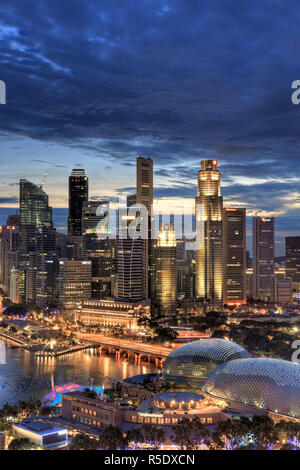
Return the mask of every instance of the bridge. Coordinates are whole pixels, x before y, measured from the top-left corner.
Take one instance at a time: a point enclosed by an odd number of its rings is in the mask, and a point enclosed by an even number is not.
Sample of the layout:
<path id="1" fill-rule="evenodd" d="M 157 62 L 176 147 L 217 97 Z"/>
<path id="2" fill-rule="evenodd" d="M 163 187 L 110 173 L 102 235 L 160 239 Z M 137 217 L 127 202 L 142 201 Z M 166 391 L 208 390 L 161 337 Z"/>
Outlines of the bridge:
<path id="1" fill-rule="evenodd" d="M 162 367 L 163 362 L 173 349 L 171 348 L 153 344 L 121 339 L 114 337 L 109 337 L 97 334 L 84 333 L 76 332 L 75 335 L 79 339 L 99 344 L 100 354 L 102 350 L 108 350 L 108 352 L 115 352 L 117 360 L 119 359 L 121 354 L 127 354 L 128 358 L 134 355 L 135 363 L 139 365 L 141 360 L 143 357 L 147 359 L 149 364 L 153 359 L 157 367 Z"/>

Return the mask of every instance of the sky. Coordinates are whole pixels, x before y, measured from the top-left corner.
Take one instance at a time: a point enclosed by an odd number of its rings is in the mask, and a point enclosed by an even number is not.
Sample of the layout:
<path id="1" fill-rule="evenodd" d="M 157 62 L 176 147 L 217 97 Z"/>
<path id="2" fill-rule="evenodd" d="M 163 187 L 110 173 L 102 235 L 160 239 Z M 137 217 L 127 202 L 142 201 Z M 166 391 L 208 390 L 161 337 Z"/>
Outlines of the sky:
<path id="1" fill-rule="evenodd" d="M 53 0 L 15 2 L 0 2 L 0 79 L 6 83 L 7 103 L 0 106 L 0 216 L 18 205 L 18 180 L 24 177 L 38 184 L 48 172 L 44 189 L 49 195 L 52 207 L 63 209 L 68 205 L 67 180 L 72 168 L 84 168 L 89 177 L 90 197 L 112 199 L 135 191 L 135 160 L 138 155 L 154 158 L 155 178 L 155 197 L 172 205 L 192 204 L 196 194 L 197 174 L 202 159 L 218 159 L 225 205 L 246 207 L 249 214 L 275 215 L 277 253 L 282 253 L 284 236 L 300 234 L 300 164 L 299 151 L 300 107 L 291 102 L 291 83 L 299 78 L 300 12 L 296 0 L 285 1 L 271 0 L 244 2 L 228 0 L 205 2 L 198 0 L 90 0 L 86 2 Z"/>

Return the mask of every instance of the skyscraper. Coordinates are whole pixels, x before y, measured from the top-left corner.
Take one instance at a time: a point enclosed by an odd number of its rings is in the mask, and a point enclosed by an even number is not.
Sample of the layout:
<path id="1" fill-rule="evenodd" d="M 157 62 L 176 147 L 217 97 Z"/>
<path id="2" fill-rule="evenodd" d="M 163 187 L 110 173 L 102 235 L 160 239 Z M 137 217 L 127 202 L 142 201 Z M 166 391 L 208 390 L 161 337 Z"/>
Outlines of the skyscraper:
<path id="1" fill-rule="evenodd" d="M 150 214 L 150 210 L 153 203 L 153 160 L 150 158 L 137 157 L 137 165 L 136 169 L 137 171 L 136 184 L 137 188 L 136 197 L 136 204 L 142 204 L 146 206 L 149 214 Z"/>
<path id="2" fill-rule="evenodd" d="M 81 302 L 90 298 L 91 296 L 91 260 L 65 260 L 61 259 L 59 262 L 59 308 L 68 311 L 75 309 Z"/>
<path id="3" fill-rule="evenodd" d="M 69 203 L 68 226 L 68 235 L 75 236 L 82 236 L 82 208 L 83 202 L 88 200 L 88 179 L 85 173 L 85 169 L 73 169 L 71 174 L 69 178 Z"/>
<path id="4" fill-rule="evenodd" d="M 224 218 L 223 222 L 224 234 L 224 303 L 229 305 L 236 304 L 242 304 L 246 303 L 246 209 L 240 208 L 224 208 Z"/>
<path id="5" fill-rule="evenodd" d="M 6 225 L 1 227 L 0 239 L 1 249 L 1 279 L 2 287 L 5 291 L 9 293 L 10 289 L 10 273 L 12 269 L 17 269 L 19 265 L 19 248 L 20 230 L 19 215 L 15 214 L 8 216 L 7 220 Z"/>
<path id="6" fill-rule="evenodd" d="M 149 297 L 153 298 L 155 294 L 155 256 L 153 253 L 155 243 L 151 236 L 154 221 L 151 216 L 151 212 L 153 203 L 153 160 L 150 158 L 137 157 L 136 176 L 136 204 L 142 204 L 147 208 L 148 214 L 148 235 L 144 245 L 145 250 L 144 261 L 144 265 L 146 284 L 146 298 Z M 130 199 L 133 203 L 133 198 Z"/>
<path id="7" fill-rule="evenodd" d="M 266 301 L 272 301 L 274 298 L 274 217 L 253 217 L 253 293 L 254 299 L 258 299 Z"/>
<path id="8" fill-rule="evenodd" d="M 109 209 L 109 205 L 108 201 L 87 201 L 83 203 L 83 214 L 82 218 L 83 234 L 83 257 L 92 260 L 92 285 L 91 298 L 104 298 L 112 295 L 111 286 L 111 276 L 113 267 L 112 256 L 112 241 L 108 238 L 98 238 L 97 228 L 98 224 L 108 213 Z M 104 234 L 108 229 L 108 227 L 103 226 Z"/>
<path id="9" fill-rule="evenodd" d="M 36 261 L 36 302 L 40 307 L 44 307 L 48 305 L 57 305 L 58 297 L 58 260 L 57 239 L 56 228 L 42 228 L 38 230 Z"/>
<path id="10" fill-rule="evenodd" d="M 177 261 L 176 236 L 172 222 L 169 224 L 161 224 L 158 236 L 157 245 L 155 250 L 156 266 L 156 301 L 161 310 L 164 315 L 176 315 L 177 295 L 177 282 L 176 263 Z"/>
<path id="11" fill-rule="evenodd" d="M 25 179 L 21 179 L 20 182 L 20 280 L 19 285 L 21 298 L 25 296 L 25 274 L 29 261 L 29 253 L 36 251 L 38 229 L 42 227 L 48 228 L 52 227 L 52 209 L 49 205 L 48 196 L 42 189 L 41 187 Z"/>
<path id="12" fill-rule="evenodd" d="M 286 237 L 285 242 L 286 266 L 286 278 L 292 281 L 293 296 L 293 300 L 299 304 L 300 298 L 300 236 L 294 237 Z"/>
<path id="13" fill-rule="evenodd" d="M 122 208 L 120 212 L 120 223 L 119 236 L 117 242 L 117 260 L 118 282 L 118 299 L 126 301 L 139 301 L 147 299 L 147 273 L 145 267 L 147 264 L 147 256 L 146 243 L 147 241 L 138 230 L 129 236 L 128 229 L 131 223 L 135 224 L 136 218 L 135 214 L 129 215 L 127 214 L 128 208 Z"/>
<path id="14" fill-rule="evenodd" d="M 196 297 L 208 299 L 212 307 L 219 308 L 223 306 L 223 199 L 221 195 L 220 174 L 218 169 L 216 160 L 203 160 L 201 163 L 201 169 L 198 173 L 198 194 L 196 198 L 196 229 L 197 233 L 196 250 L 196 278 L 195 283 Z"/>

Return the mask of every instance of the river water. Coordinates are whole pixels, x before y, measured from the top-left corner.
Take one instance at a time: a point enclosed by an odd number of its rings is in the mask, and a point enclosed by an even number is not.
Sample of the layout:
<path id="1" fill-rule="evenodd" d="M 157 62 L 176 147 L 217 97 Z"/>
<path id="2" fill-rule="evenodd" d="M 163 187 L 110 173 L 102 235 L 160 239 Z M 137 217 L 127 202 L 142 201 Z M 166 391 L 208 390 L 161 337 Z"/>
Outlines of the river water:
<path id="1" fill-rule="evenodd" d="M 113 356 L 101 354 L 95 349 L 89 349 L 56 358 L 35 358 L 32 353 L 6 343 L 6 364 L 0 364 L 0 408 L 7 402 L 11 404 L 16 403 L 20 400 L 27 400 L 30 398 L 35 398 L 42 399 L 51 389 L 51 372 L 53 372 L 54 380 L 55 385 L 60 385 L 70 381 L 83 385 L 90 385 L 92 378 L 94 385 L 102 385 L 104 376 L 119 380 L 135 375 L 158 371 L 153 365 L 143 364 L 139 366 L 122 358 L 118 363 Z"/>

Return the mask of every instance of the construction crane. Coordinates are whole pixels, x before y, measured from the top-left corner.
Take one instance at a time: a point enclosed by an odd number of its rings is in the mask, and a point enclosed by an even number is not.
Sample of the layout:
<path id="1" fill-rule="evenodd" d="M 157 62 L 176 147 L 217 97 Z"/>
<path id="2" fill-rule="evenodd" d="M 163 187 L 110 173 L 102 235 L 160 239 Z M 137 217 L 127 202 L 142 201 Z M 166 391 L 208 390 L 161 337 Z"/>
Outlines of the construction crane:
<path id="1" fill-rule="evenodd" d="M 48 174 L 49 173 L 45 172 L 41 183 L 40 186 L 40 187 L 42 190 L 45 184 L 46 178 Z"/>

